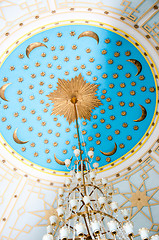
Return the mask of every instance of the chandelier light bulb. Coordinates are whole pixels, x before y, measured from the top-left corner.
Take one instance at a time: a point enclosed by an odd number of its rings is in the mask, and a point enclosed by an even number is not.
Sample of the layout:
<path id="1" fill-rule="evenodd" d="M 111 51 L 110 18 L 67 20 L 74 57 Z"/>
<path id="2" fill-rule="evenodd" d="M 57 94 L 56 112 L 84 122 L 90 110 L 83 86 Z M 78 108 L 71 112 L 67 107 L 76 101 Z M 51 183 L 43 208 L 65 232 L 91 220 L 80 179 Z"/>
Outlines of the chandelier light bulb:
<path id="1" fill-rule="evenodd" d="M 93 164 L 94 169 L 96 169 L 97 170 L 99 166 L 100 165 L 96 162 L 94 163 Z"/>
<path id="2" fill-rule="evenodd" d="M 72 181 L 70 178 L 66 178 L 66 181 L 65 182 L 67 187 L 70 187 L 70 185 Z"/>
<path id="3" fill-rule="evenodd" d="M 82 237 L 84 236 L 85 230 L 85 225 L 81 223 L 79 223 L 75 225 L 76 233 L 77 231 L 77 236 Z"/>
<path id="4" fill-rule="evenodd" d="M 122 208 L 121 213 L 126 221 L 128 218 L 129 213 L 128 209 L 123 209 Z"/>
<path id="5" fill-rule="evenodd" d="M 144 228 L 139 229 L 139 233 L 142 240 L 148 240 L 149 238 L 149 233 L 148 235 L 149 231 L 148 229 L 143 227 Z"/>
<path id="6" fill-rule="evenodd" d="M 104 197 L 100 197 L 98 200 L 98 201 L 102 208 L 106 203 L 106 198 Z"/>
<path id="7" fill-rule="evenodd" d="M 80 154 L 80 150 L 79 149 L 75 149 L 74 152 L 74 153 L 77 158 Z"/>
<path id="8" fill-rule="evenodd" d="M 90 175 L 89 173 L 91 181 L 94 181 L 96 177 L 95 172 L 90 172 Z"/>
<path id="9" fill-rule="evenodd" d="M 118 210 L 118 206 L 117 202 L 111 202 L 110 205 L 111 209 L 115 212 L 119 211 Z"/>
<path id="10" fill-rule="evenodd" d="M 101 180 L 103 186 L 106 187 L 107 183 L 108 183 L 107 179 L 103 178 Z"/>
<path id="11" fill-rule="evenodd" d="M 88 151 L 88 156 L 92 159 L 94 156 L 94 152 L 92 151 Z"/>
<path id="12" fill-rule="evenodd" d="M 80 172 L 76 173 L 76 177 L 78 181 L 81 181 L 82 179 L 82 174 L 83 173 Z"/>
<path id="13" fill-rule="evenodd" d="M 149 239 L 154 240 L 159 240 L 159 235 L 155 234 L 157 235 L 150 236 L 152 237 Z"/>
<path id="14" fill-rule="evenodd" d="M 64 193 L 64 189 L 63 188 L 59 188 L 58 191 L 59 196 L 62 197 L 63 197 Z"/>
<path id="15" fill-rule="evenodd" d="M 91 222 L 91 227 L 93 231 L 94 234 L 97 235 L 100 233 L 100 227 L 99 222 L 95 220 L 96 221 Z"/>
<path id="16" fill-rule="evenodd" d="M 46 234 L 44 235 L 42 240 L 53 240 L 53 236 L 49 234 Z"/>
<path id="17" fill-rule="evenodd" d="M 52 216 L 51 215 L 49 219 L 51 224 L 53 226 L 55 226 L 57 223 L 57 216 L 55 215 Z"/>
<path id="18" fill-rule="evenodd" d="M 58 207 L 57 210 L 58 215 L 61 219 L 64 215 L 64 208 L 62 207 Z"/>
<path id="19" fill-rule="evenodd" d="M 75 170 L 71 170 L 70 173 L 71 177 L 73 177 L 75 172 L 73 171 Z"/>
<path id="20" fill-rule="evenodd" d="M 71 162 L 71 160 L 69 159 L 67 159 L 64 161 L 67 168 L 70 166 Z"/>
<path id="21" fill-rule="evenodd" d="M 53 232 L 52 225 L 48 225 L 47 228 L 47 234 L 52 234 Z"/>
<path id="22" fill-rule="evenodd" d="M 111 196 L 113 193 L 113 191 L 111 187 L 110 186 L 107 190 L 107 193 Z"/>
<path id="23" fill-rule="evenodd" d="M 58 207 L 62 207 L 63 205 L 63 200 L 64 199 L 60 198 L 58 200 Z"/>
<path id="24" fill-rule="evenodd" d="M 71 170 L 70 173 L 71 178 L 73 178 L 75 173 L 75 171 L 73 170 Z"/>
<path id="25" fill-rule="evenodd" d="M 117 231 L 117 226 L 116 221 L 112 220 L 108 222 L 107 223 L 108 227 L 110 232 L 115 235 Z"/>
<path id="26" fill-rule="evenodd" d="M 76 210 L 77 208 L 78 203 L 76 199 L 71 199 L 70 201 L 70 205 L 72 210 Z"/>
<path id="27" fill-rule="evenodd" d="M 109 195 L 107 198 L 107 203 L 110 205 L 112 201 L 112 199 Z"/>
<path id="28" fill-rule="evenodd" d="M 69 235 L 69 232 L 67 227 L 62 227 L 60 230 L 60 236 L 61 240 L 67 240 Z"/>
<path id="29" fill-rule="evenodd" d="M 125 231 L 128 236 L 129 237 L 133 236 L 133 226 L 132 222 L 128 221 L 130 222 L 126 222 L 123 226 L 123 227 Z"/>
<path id="30" fill-rule="evenodd" d="M 84 196 L 83 200 L 85 204 L 87 207 L 90 206 L 90 197 L 88 196 Z"/>

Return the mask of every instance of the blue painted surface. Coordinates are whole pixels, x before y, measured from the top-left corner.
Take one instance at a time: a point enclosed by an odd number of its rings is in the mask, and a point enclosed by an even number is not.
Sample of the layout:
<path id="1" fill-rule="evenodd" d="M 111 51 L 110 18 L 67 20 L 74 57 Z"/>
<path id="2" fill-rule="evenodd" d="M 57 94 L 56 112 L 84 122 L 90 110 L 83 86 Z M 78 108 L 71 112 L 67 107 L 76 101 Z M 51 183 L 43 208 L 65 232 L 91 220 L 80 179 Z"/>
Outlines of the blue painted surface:
<path id="1" fill-rule="evenodd" d="M 106 157 L 101 154 L 100 150 L 107 152 L 113 150 L 115 141 L 117 145 L 117 152 L 111 158 L 111 163 L 121 157 L 133 148 L 140 140 L 147 130 L 152 120 L 155 108 L 156 100 L 156 92 L 150 92 L 148 88 L 155 87 L 153 76 L 148 64 L 142 55 L 133 44 L 119 35 L 108 30 L 92 26 L 75 25 L 73 26 L 65 26 L 59 27 L 42 32 L 28 39 L 14 50 L 5 61 L 0 70 L 1 86 L 4 85 L 3 78 L 7 77 L 9 83 L 13 83 L 6 90 L 5 95 L 9 102 L 0 100 L 0 119 L 6 117 L 6 121 L 1 123 L 0 128 L 0 132 L 11 147 L 20 154 L 32 162 L 44 167 L 62 171 L 66 171 L 65 166 L 61 166 L 56 163 L 53 156 L 54 154 L 62 160 L 69 158 L 73 155 L 72 146 L 78 146 L 77 139 L 73 137 L 76 134 L 75 123 L 68 124 L 63 116 L 57 116 L 58 120 L 54 122 L 54 117 L 51 113 L 53 107 L 50 100 L 45 96 L 56 89 L 58 78 L 70 79 L 81 73 L 86 81 L 92 83 L 100 84 L 97 94 L 103 105 L 93 111 L 92 116 L 97 114 L 97 120 L 91 117 L 91 121 L 86 120 L 87 126 L 82 125 L 83 120 L 81 120 L 81 130 L 86 130 L 86 134 L 83 137 L 88 151 L 90 147 L 94 147 L 95 155 L 101 157 L 99 163 L 100 167 L 107 164 Z M 30 54 L 30 58 L 27 58 L 25 51 L 28 45 L 34 42 L 42 42 L 46 36 L 49 41 L 45 43 L 48 48 L 42 47 L 34 49 Z M 78 39 L 79 34 L 87 30 L 95 31 L 99 36 L 99 45 L 94 39 L 87 37 Z M 133 64 L 126 61 L 131 58 L 139 60 L 142 65 L 142 72 L 136 77 L 137 69 Z M 147 116 L 144 121 L 136 123 L 132 120 L 138 119 L 141 115 L 141 109 L 138 104 L 143 105 L 147 111 Z M 29 140 L 28 144 L 20 145 L 14 142 L 12 135 L 16 128 L 18 128 L 17 134 L 20 140 Z M 114 52 L 120 52 L 120 57 L 114 57 Z M 145 101 L 147 98 L 151 99 L 151 103 L 146 105 Z M 116 41 L 122 41 L 121 47 L 116 45 Z M 92 63 L 88 61 L 92 56 L 96 60 Z M 117 65 L 123 65 L 122 71 L 117 69 Z M 137 93 L 133 96 L 129 94 L 133 89 Z M 18 58 L 18 54 L 25 54 L 23 59 Z M 122 123 L 128 123 L 128 128 L 122 127 Z M 34 66 L 37 61 L 41 64 L 39 68 Z M 51 46 L 56 46 L 55 52 L 50 50 Z M 102 55 L 101 51 L 105 49 L 108 54 Z M 127 50 L 131 52 L 130 56 L 124 55 Z M 107 64 L 109 59 L 114 60 L 113 64 Z M 112 142 L 107 139 L 107 136 L 113 136 Z M 23 65 L 29 65 L 28 69 L 24 71 Z M 10 66 L 15 66 L 15 70 L 10 72 Z M 102 77 L 105 72 L 109 76 L 105 79 Z M 123 101 L 126 105 L 122 107 L 118 104 Z M 107 109 L 109 105 L 115 106 L 112 110 Z M 70 35 L 71 30 L 76 32 L 75 36 Z M 109 44 L 104 43 L 107 38 L 111 40 Z M 62 45 L 66 48 L 62 51 L 58 48 Z M 120 87 L 121 82 L 126 84 L 125 88 Z M 146 86 L 146 91 L 142 92 L 140 88 Z M 120 97 L 116 94 L 120 91 L 124 94 Z M 126 116 L 121 115 L 122 110 L 127 112 Z M 120 129 L 120 134 L 116 135 L 114 131 Z M 123 143 L 126 146 L 122 149 L 118 146 Z M 73 51 L 72 46 L 77 44 L 77 49 Z M 145 76 L 144 80 L 138 80 L 141 75 Z M 81 64 L 85 64 L 86 68 L 81 70 Z M 127 73 L 131 74 L 131 78 L 125 78 Z M 62 37 L 57 37 L 58 32 L 62 32 Z M 118 73 L 118 78 L 113 78 L 114 73 Z M 114 83 L 114 88 L 109 88 L 110 83 Z M 134 107 L 129 107 L 130 102 L 134 102 Z M 128 135 L 132 135 L 132 140 L 127 140 Z M 41 71 L 47 74 L 43 77 L 40 75 Z M 96 133 L 102 134 L 99 138 L 95 137 Z M 19 76 L 23 78 L 23 82 L 18 81 Z M 91 53 L 86 53 L 87 48 L 91 49 Z M 58 56 L 58 60 L 53 60 L 54 55 Z M 36 74 L 36 78 L 31 78 L 32 73 Z M 43 86 L 38 85 L 41 81 L 45 82 Z M 9 105 L 7 109 L 2 108 L 5 104 Z M 110 120 L 111 115 L 115 116 L 115 120 Z M 111 129 L 106 129 L 107 124 L 111 125 Z M 7 125 L 11 125 L 11 130 L 6 129 Z M 97 65 L 102 65 L 101 69 L 97 70 Z M 54 79 L 50 79 L 50 74 L 54 74 Z M 136 86 L 132 86 L 130 82 L 136 82 Z M 105 100 L 109 97 L 111 98 L 111 103 Z M 21 110 L 21 106 L 26 106 L 26 110 Z M 32 127 L 34 131 L 28 131 L 28 127 Z M 65 57 L 69 58 L 68 62 L 63 61 Z M 46 67 L 48 63 L 52 64 L 51 68 Z M 21 95 L 16 94 L 18 90 L 22 91 Z M 100 145 L 95 144 L 97 140 L 101 141 Z M 42 52 L 46 53 L 46 57 L 41 56 Z M 58 65 L 61 65 L 61 70 L 56 69 Z M 93 73 L 89 76 L 87 74 L 88 70 Z M 25 123 L 21 122 L 24 117 L 27 121 Z M 94 139 L 91 141 L 87 141 L 90 136 Z M 55 147 L 53 145 L 54 141 L 59 144 Z M 76 56 L 80 56 L 81 60 L 76 60 Z M 65 76 L 65 71 L 69 71 L 69 75 Z M 97 81 L 93 81 L 93 77 L 98 77 Z M 48 84 L 52 84 L 52 89 L 48 88 Z M 33 85 L 34 89 L 29 89 L 29 85 Z M 39 90 L 43 90 L 44 94 L 39 94 Z M 18 112 L 19 116 L 14 116 L 14 112 Z M 36 120 L 38 116 L 42 117 L 40 121 Z M 134 126 L 139 126 L 138 130 L 133 129 Z M 52 134 L 47 133 L 50 128 L 52 130 Z M 49 140 L 47 144 L 43 143 L 45 139 Z M 20 149 L 23 147 L 27 148 L 24 152 Z M 45 153 L 45 149 L 50 149 L 49 153 Z M 38 152 L 38 156 L 34 157 L 34 152 Z M 30 100 L 32 94 L 36 99 Z M 102 109 L 106 110 L 104 114 L 100 112 Z M 99 125 L 95 130 L 93 124 Z M 77 66 L 78 72 L 72 69 Z M 23 103 L 17 100 L 22 97 Z M 101 95 L 105 95 L 105 99 L 101 99 Z M 30 113 L 31 110 L 35 110 L 35 114 Z M 46 122 L 46 126 L 42 126 L 42 122 Z M 66 132 L 66 128 L 70 128 L 70 132 Z M 60 137 L 56 137 L 56 133 L 60 133 Z M 35 143 L 35 147 L 30 146 L 31 143 Z M 47 159 L 51 159 L 51 163 L 47 163 Z M 42 105 L 39 100 L 45 100 Z M 43 133 L 40 138 L 37 133 Z M 62 152 L 67 148 L 67 154 Z M 106 94 L 101 93 L 105 88 Z M 50 103 L 49 108 L 44 105 Z M 59 128 L 56 123 L 61 123 Z M 64 142 L 71 141 L 68 145 Z M 99 122 L 104 119 L 104 123 Z M 44 112 L 45 107 L 48 111 Z"/>

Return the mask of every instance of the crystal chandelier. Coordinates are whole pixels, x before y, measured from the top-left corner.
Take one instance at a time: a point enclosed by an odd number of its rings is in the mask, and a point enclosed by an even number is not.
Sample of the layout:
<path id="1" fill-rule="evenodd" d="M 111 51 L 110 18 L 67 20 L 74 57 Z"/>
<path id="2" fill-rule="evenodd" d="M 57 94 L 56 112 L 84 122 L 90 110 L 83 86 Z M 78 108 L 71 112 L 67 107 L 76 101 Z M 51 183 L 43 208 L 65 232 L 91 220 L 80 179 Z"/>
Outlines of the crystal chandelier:
<path id="1" fill-rule="evenodd" d="M 79 239 L 83 240 L 98 239 L 104 239 L 108 240 L 112 239 L 117 240 L 132 240 L 134 235 L 133 224 L 129 219 L 129 213 L 127 209 L 123 209 L 120 211 L 123 217 L 124 224 L 118 220 L 118 203 L 112 200 L 113 190 L 107 183 L 107 179 L 103 178 L 101 180 L 101 184 L 97 184 L 96 181 L 97 170 L 99 165 L 97 162 L 93 164 L 93 170 L 90 164 L 94 155 L 94 151 L 88 151 L 88 156 L 84 160 L 82 157 L 81 145 L 80 138 L 78 120 L 78 113 L 76 104 L 78 100 L 76 96 L 73 96 L 70 100 L 74 107 L 74 111 L 75 115 L 79 149 L 75 149 L 74 152 L 76 159 L 74 163 L 73 170 L 70 171 L 70 178 L 67 177 L 65 181 L 66 189 L 62 188 L 58 188 L 57 205 L 56 214 L 50 217 L 50 224 L 47 228 L 47 234 L 44 235 L 43 240 L 68 240 L 72 239 L 75 240 Z M 149 240 L 148 228 L 142 228 L 138 230 L 142 240 Z M 71 163 L 71 159 L 66 159 L 65 162 L 66 167 L 69 167 Z M 151 236 L 151 240 L 159 240 L 159 235 L 155 235 Z"/>

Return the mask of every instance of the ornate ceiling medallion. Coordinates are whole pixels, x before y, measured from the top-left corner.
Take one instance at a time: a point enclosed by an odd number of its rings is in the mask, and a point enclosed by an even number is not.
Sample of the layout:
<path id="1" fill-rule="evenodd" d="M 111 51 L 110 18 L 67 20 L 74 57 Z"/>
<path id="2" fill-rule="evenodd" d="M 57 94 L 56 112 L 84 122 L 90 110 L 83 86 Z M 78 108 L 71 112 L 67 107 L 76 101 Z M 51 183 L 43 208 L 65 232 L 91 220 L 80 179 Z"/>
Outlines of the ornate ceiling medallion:
<path id="1" fill-rule="evenodd" d="M 48 95 L 47 96 L 52 102 L 54 105 L 54 107 L 52 111 L 52 115 L 62 115 L 66 118 L 69 123 L 70 124 L 75 121 L 74 105 L 72 104 L 71 99 L 75 97 L 77 99 L 77 103 L 76 104 L 78 113 L 78 117 L 90 120 L 92 109 L 94 109 L 99 106 L 102 105 L 101 101 L 95 96 L 99 86 L 100 85 L 87 83 L 84 79 L 80 73 L 79 76 L 74 77 L 70 80 L 58 79 L 57 87 L 58 88 Z"/>

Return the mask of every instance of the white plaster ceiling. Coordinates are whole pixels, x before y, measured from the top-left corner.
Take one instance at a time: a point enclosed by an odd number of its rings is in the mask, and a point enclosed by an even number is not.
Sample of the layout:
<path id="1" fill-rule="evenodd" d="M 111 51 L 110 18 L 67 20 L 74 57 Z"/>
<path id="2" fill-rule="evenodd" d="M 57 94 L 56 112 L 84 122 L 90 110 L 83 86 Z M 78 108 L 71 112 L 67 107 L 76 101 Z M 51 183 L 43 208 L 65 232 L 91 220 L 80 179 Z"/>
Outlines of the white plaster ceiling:
<path id="1" fill-rule="evenodd" d="M 159 40 L 157 23 L 159 11 L 158 12 L 159 1 L 148 0 L 135 2 L 135 0 L 127 1 L 99 1 L 95 0 L 87 2 L 83 1 L 63 1 L 59 0 L 25 1 L 2 1 L 0 3 L 1 16 L 0 21 L 0 39 L 1 49 L 0 47 L 1 63 L 6 56 L 8 47 L 12 45 L 11 49 L 15 47 L 14 44 L 20 37 L 19 44 L 25 39 L 22 36 L 40 27 L 56 23 L 62 21 L 87 21 L 97 21 L 103 24 L 105 23 L 123 31 L 139 42 L 149 55 L 146 59 L 152 64 L 152 60 L 158 69 L 158 60 Z M 16 153 L 10 153 L 4 145 L 5 141 L 1 137 L 0 152 L 0 240 L 14 240 L 41 239 L 46 230 L 47 220 L 53 208 L 56 195 L 57 188 L 63 184 L 65 178 L 64 174 L 54 174 L 46 169 L 43 170 L 39 167 L 35 168 L 21 161 L 16 158 Z M 158 184 L 159 176 L 159 145 L 158 134 L 159 130 L 158 119 L 158 109 L 157 107 L 155 118 L 155 127 L 150 135 L 140 150 L 118 165 L 107 168 L 98 174 L 98 178 L 107 177 L 109 181 L 113 186 L 115 196 L 118 200 L 121 207 L 126 206 L 132 211 L 131 216 L 134 222 L 136 232 L 139 227 L 145 226 L 149 228 L 152 234 L 159 232 L 159 224 L 158 219 L 159 209 L 158 205 L 159 201 L 159 188 Z M 144 193 L 149 199 L 146 206 L 139 210 L 137 206 L 133 207 L 133 203 L 129 200 L 133 192 L 137 194 L 139 190 Z M 158 70 L 154 70 L 156 75 Z M 159 78 L 156 76 L 157 83 Z"/>

